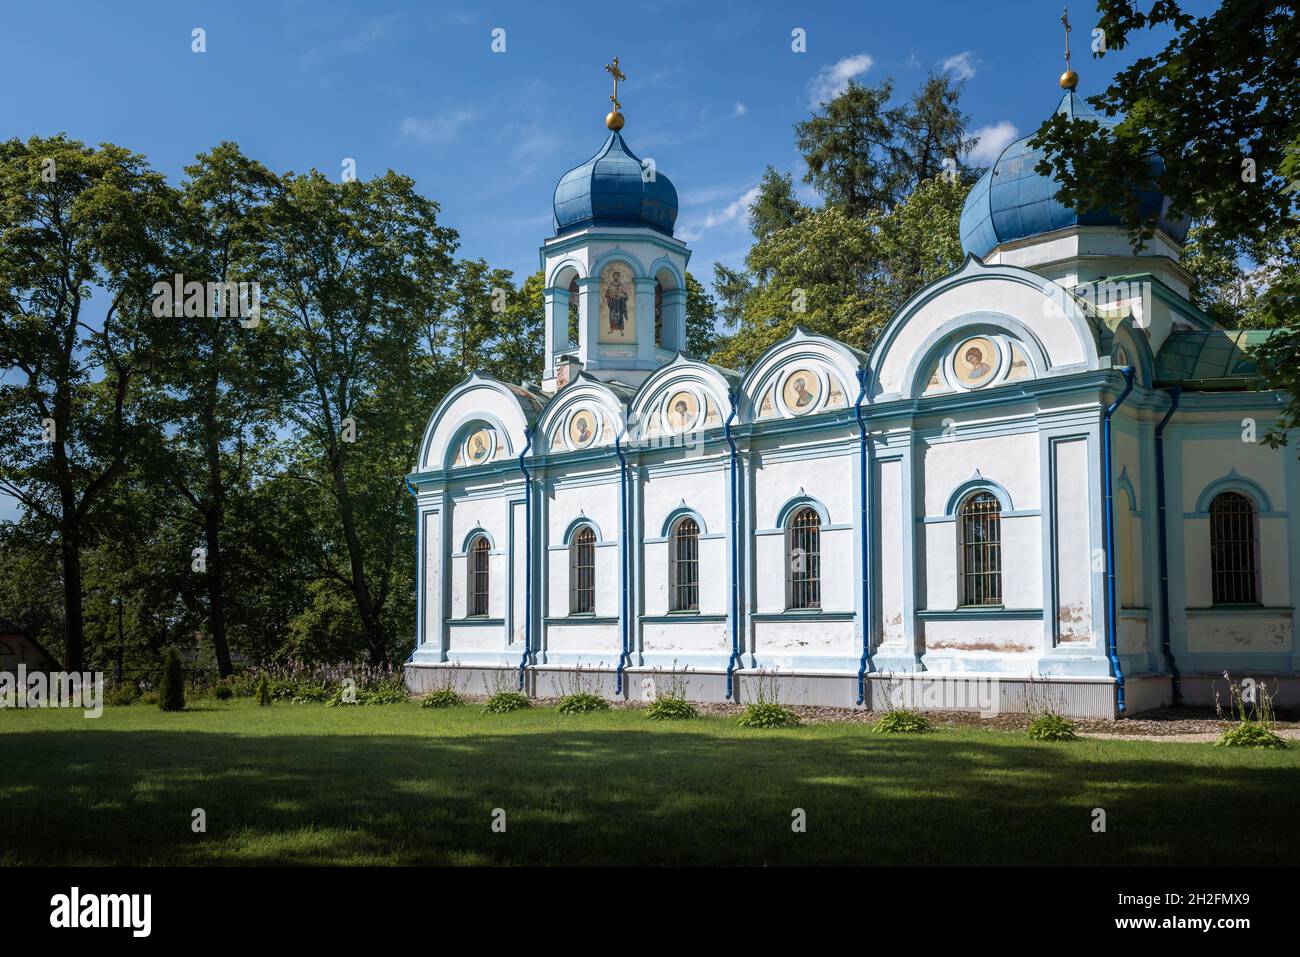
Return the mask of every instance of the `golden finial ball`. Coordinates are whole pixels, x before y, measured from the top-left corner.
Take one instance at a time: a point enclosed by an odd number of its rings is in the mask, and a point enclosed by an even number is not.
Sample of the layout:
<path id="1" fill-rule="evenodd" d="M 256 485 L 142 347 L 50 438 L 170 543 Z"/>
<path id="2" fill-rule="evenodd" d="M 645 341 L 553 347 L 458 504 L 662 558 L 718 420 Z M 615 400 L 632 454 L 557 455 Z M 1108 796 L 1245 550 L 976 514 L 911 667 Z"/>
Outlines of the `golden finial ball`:
<path id="1" fill-rule="evenodd" d="M 1060 76 L 1059 83 L 1061 88 L 1069 90 L 1075 90 L 1078 84 L 1078 74 L 1072 70 L 1067 70 Z"/>
<path id="2" fill-rule="evenodd" d="M 605 124 L 607 128 L 613 131 L 620 131 L 624 126 L 625 120 L 623 114 L 617 110 L 609 112 L 605 119 Z"/>

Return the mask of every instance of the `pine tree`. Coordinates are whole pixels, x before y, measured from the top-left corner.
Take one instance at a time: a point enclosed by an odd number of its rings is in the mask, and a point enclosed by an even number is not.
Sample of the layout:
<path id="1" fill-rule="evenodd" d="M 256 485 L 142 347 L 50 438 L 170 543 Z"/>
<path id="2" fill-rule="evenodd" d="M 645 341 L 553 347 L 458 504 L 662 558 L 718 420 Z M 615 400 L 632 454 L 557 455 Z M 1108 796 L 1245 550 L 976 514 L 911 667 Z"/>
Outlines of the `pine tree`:
<path id="1" fill-rule="evenodd" d="M 160 683 L 159 706 L 162 711 L 181 711 L 185 707 L 183 671 L 179 655 L 174 648 L 168 648 L 164 655 L 162 675 Z"/>

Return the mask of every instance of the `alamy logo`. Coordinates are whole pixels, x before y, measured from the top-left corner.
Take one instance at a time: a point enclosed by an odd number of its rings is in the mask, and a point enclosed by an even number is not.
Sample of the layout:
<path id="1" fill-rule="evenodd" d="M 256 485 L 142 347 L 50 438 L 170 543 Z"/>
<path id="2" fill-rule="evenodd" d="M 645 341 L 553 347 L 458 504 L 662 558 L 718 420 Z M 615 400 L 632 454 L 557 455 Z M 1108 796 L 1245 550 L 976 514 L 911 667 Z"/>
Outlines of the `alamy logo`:
<path id="1" fill-rule="evenodd" d="M 99 717 L 103 711 L 104 675 L 99 672 L 36 672 L 29 674 L 25 665 L 19 665 L 16 673 L 0 670 L 0 708 L 47 708 L 56 707 L 85 709 L 87 718 Z"/>
<path id="2" fill-rule="evenodd" d="M 176 273 L 171 282 L 161 280 L 155 283 L 151 291 L 153 297 L 152 310 L 154 317 L 187 317 L 238 318 L 242 327 L 255 328 L 260 324 L 261 308 L 260 282 L 212 282 L 186 281 L 183 274 Z"/>
<path id="3" fill-rule="evenodd" d="M 69 894 L 56 894 L 51 899 L 50 925 L 54 928 L 129 928 L 136 938 L 149 937 L 151 930 L 151 894 L 82 894 L 77 886 L 73 886 Z"/>

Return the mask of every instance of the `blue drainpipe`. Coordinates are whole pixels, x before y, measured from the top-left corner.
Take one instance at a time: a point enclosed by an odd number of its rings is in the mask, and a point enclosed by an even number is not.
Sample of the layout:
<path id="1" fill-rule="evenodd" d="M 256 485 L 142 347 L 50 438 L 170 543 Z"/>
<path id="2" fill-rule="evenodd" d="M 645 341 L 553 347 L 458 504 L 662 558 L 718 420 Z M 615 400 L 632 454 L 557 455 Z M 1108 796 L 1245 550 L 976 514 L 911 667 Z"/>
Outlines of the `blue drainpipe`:
<path id="1" fill-rule="evenodd" d="M 730 411 L 724 426 L 724 434 L 729 447 L 730 476 L 731 542 L 731 613 L 732 649 L 727 668 L 726 679 L 726 699 L 732 699 L 734 690 L 734 674 L 737 662 L 740 656 L 739 547 L 738 480 L 738 453 L 732 430 L 732 426 L 738 411 L 736 391 L 729 392 Z"/>
<path id="2" fill-rule="evenodd" d="M 1132 390 L 1134 382 L 1134 369 L 1126 365 L 1120 370 L 1125 378 L 1125 387 L 1105 411 L 1103 425 L 1103 468 L 1105 480 L 1105 544 L 1107 579 L 1107 646 L 1112 673 L 1116 680 L 1117 709 L 1122 714 L 1126 711 L 1124 678 L 1117 651 L 1118 619 L 1115 567 L 1112 456 L 1112 415 L 1125 400 Z"/>
<path id="3" fill-rule="evenodd" d="M 525 429 L 526 444 L 519 457 L 519 467 L 524 479 L 525 517 L 524 543 L 525 557 L 524 602 L 524 646 L 518 670 L 518 687 L 522 692 L 525 682 L 525 672 L 531 650 L 532 585 L 531 508 L 532 491 L 531 474 L 528 470 L 525 461 L 532 445 L 533 435 L 532 429 Z"/>
<path id="4" fill-rule="evenodd" d="M 623 434 L 621 432 L 615 439 L 615 450 L 620 463 L 620 518 L 619 551 L 621 566 L 620 582 L 621 594 L 620 616 L 621 632 L 621 651 L 616 673 L 615 695 L 622 695 L 624 670 L 629 658 L 629 624 L 628 620 L 629 594 L 628 527 L 627 464 L 622 445 Z"/>
<path id="5" fill-rule="evenodd" d="M 1171 674 L 1173 700 L 1175 704 L 1181 703 L 1181 677 L 1172 651 L 1170 633 L 1166 509 L 1165 466 L 1163 436 L 1166 427 L 1178 408 L 1182 390 L 1179 385 L 1168 388 L 1171 404 L 1155 431 L 1155 459 L 1158 508 L 1158 551 L 1160 582 L 1161 620 L 1161 644 L 1167 666 Z"/>
<path id="6" fill-rule="evenodd" d="M 865 700 L 865 677 L 868 668 L 870 647 L 871 623 L 869 600 L 869 580 L 868 567 L 870 547 L 870 535 L 867 523 L 868 507 L 867 503 L 868 485 L 868 447 L 866 423 L 862 411 L 862 403 L 866 395 L 869 381 L 869 368 L 863 368 L 858 371 L 860 390 L 855 403 L 855 414 L 860 434 L 860 499 L 861 579 L 862 653 L 857 678 L 857 705 L 863 705 Z"/>

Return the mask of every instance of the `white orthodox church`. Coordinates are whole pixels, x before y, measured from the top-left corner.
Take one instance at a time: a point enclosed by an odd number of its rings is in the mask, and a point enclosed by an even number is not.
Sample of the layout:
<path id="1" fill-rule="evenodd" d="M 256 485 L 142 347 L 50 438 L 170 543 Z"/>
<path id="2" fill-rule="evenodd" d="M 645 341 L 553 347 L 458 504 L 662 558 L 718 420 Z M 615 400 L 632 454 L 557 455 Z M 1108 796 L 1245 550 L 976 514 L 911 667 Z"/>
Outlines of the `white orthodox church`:
<path id="1" fill-rule="evenodd" d="M 662 171 L 645 169 L 623 139 L 618 111 L 597 154 L 561 177 L 554 196 L 555 232 L 539 249 L 546 278 L 545 366 L 538 386 L 471 374 L 433 409 L 409 484 L 418 501 L 418 636 L 405 672 L 413 690 L 437 686 L 451 666 L 476 689 L 506 680 L 540 696 L 571 685 L 575 668 L 609 698 L 644 699 L 669 668 L 685 674 L 689 698 L 736 701 L 762 673 L 776 683 L 785 702 L 873 708 L 902 689 L 914 704 L 971 707 L 989 687 L 1002 710 L 1043 702 L 1067 715 L 1116 717 L 1179 700 L 1206 704 L 1223 673 L 1279 681 L 1283 702 L 1300 693 L 1294 623 L 1300 561 L 1300 460 L 1259 442 L 1285 397 L 1263 389 L 1243 348 L 1262 333 L 1225 332 L 1188 301 L 1192 278 L 1179 261 L 1187 225 L 1162 218 L 1153 242 L 1136 252 L 1116 218 L 1064 208 L 1026 138 L 1010 145 L 970 191 L 960 225 L 965 265 L 917 292 L 889 322 L 868 354 L 799 328 L 742 372 L 685 353 L 687 243 L 674 236 L 677 192 Z M 1092 116 L 1066 74 L 1059 111 Z"/>

